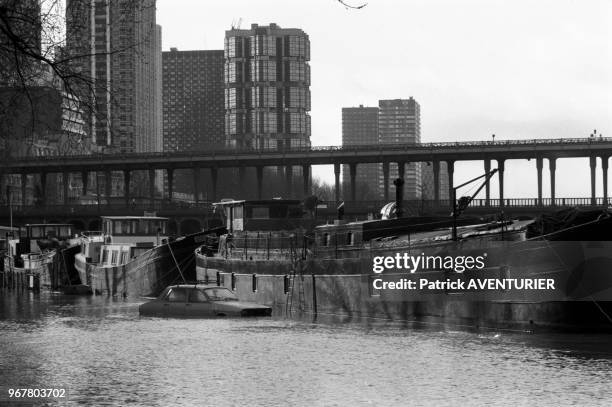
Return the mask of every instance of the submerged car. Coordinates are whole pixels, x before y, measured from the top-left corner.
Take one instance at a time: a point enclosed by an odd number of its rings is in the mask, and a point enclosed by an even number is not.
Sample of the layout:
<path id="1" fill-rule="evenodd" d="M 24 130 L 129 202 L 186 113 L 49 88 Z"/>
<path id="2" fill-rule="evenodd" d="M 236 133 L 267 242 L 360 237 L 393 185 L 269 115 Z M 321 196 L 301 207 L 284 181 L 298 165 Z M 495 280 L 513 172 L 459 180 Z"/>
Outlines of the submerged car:
<path id="1" fill-rule="evenodd" d="M 273 308 L 263 305 L 240 301 L 232 291 L 224 287 L 198 284 L 181 284 L 167 287 L 158 298 L 143 304 L 139 308 L 140 314 L 146 316 L 181 317 L 213 317 L 234 316 L 238 317 L 255 316 L 270 316 Z"/>

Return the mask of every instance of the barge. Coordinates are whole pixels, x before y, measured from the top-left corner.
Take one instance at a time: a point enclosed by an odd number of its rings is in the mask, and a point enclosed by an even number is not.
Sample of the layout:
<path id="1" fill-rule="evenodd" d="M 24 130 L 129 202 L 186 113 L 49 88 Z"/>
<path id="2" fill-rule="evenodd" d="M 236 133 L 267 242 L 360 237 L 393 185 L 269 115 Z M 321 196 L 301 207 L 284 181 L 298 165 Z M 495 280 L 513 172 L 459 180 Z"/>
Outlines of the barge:
<path id="1" fill-rule="evenodd" d="M 394 218 L 355 222 L 338 221 L 309 229 L 304 225 L 282 230 L 278 225 L 286 224 L 294 202 L 230 201 L 216 204 L 224 214 L 229 234 L 221 237 L 218 252 L 213 255 L 201 249 L 196 250 L 196 271 L 198 280 L 211 281 L 234 290 L 240 299 L 267 304 L 284 313 L 303 312 L 318 315 L 324 314 L 348 319 L 379 318 L 403 321 L 407 323 L 444 324 L 501 329 L 538 330 L 612 330 L 612 218 L 608 209 L 571 209 L 533 219 L 501 219 L 486 221 L 476 218 Z M 541 279 L 554 281 L 554 289 L 490 289 L 486 285 L 476 289 L 382 289 L 381 282 L 422 281 L 512 280 Z M 419 268 L 413 272 L 397 266 L 386 267 L 379 273 L 374 270 L 377 259 L 398 258 L 434 259 L 433 266 Z M 440 259 L 480 258 L 484 267 L 457 270 L 456 266 L 446 267 Z"/>

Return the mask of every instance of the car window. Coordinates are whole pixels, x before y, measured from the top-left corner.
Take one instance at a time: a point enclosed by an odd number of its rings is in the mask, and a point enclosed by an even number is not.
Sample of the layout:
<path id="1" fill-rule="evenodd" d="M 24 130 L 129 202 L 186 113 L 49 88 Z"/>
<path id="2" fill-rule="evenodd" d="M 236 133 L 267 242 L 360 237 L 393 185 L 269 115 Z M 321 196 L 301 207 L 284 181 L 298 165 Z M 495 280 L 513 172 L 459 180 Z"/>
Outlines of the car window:
<path id="1" fill-rule="evenodd" d="M 187 293 L 186 292 L 185 288 L 178 287 L 172 289 L 167 298 L 167 301 L 174 302 L 186 302 Z"/>
<path id="2" fill-rule="evenodd" d="M 208 299 L 203 291 L 199 289 L 193 288 L 189 290 L 189 302 L 208 302 Z"/>
<path id="3" fill-rule="evenodd" d="M 225 288 L 210 288 L 204 290 L 208 298 L 212 301 L 238 301 L 238 299 L 233 292 Z"/>

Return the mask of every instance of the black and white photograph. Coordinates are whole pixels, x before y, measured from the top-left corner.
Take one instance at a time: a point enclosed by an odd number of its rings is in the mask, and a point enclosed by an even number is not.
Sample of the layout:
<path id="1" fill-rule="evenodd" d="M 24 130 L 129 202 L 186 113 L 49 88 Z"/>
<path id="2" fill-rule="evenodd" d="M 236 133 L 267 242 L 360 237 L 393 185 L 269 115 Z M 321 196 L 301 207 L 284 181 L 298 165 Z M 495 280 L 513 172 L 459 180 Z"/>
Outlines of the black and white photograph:
<path id="1" fill-rule="evenodd" d="M 612 149 L 612 2 L 606 0 L 47 0 L 0 0 L 0 406 L 612 406 L 612 199 L 607 175 Z"/>

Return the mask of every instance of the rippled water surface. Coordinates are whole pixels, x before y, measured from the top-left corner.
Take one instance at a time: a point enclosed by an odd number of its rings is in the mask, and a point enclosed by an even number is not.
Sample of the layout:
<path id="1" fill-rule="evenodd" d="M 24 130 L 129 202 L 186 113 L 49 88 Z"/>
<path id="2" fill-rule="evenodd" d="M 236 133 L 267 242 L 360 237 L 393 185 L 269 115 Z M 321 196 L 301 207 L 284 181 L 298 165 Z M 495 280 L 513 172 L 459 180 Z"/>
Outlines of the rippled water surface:
<path id="1" fill-rule="evenodd" d="M 7 387 L 68 387 L 69 404 L 98 405 L 260 405 L 264 406 L 309 405 L 550 405 L 612 405 L 612 335 L 535 335 L 498 332 L 469 332 L 448 328 L 407 328 L 398 323 L 340 324 L 281 319 L 219 319 L 195 320 L 140 318 L 137 307 L 141 302 L 108 299 L 104 297 L 68 298 L 48 293 L 43 294 L 0 292 L 0 388 L 6 391 Z"/>

